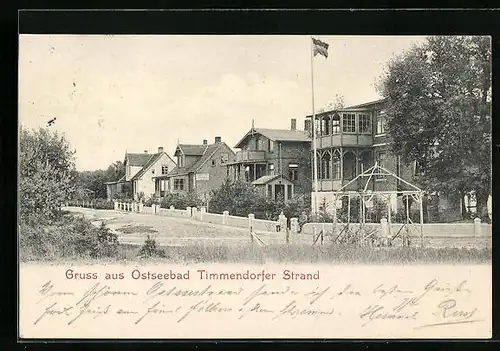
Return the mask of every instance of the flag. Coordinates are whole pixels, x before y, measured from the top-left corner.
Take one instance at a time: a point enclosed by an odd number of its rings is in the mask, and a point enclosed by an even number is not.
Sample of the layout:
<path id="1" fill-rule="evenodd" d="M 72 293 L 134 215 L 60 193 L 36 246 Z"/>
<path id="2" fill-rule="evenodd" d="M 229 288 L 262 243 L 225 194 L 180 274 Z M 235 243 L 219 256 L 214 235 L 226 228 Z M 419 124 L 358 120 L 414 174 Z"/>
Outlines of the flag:
<path id="1" fill-rule="evenodd" d="M 328 56 L 328 50 L 329 44 L 326 43 L 314 38 L 312 38 L 313 44 L 313 56 L 315 56 L 318 54 L 323 55 L 326 59 Z"/>

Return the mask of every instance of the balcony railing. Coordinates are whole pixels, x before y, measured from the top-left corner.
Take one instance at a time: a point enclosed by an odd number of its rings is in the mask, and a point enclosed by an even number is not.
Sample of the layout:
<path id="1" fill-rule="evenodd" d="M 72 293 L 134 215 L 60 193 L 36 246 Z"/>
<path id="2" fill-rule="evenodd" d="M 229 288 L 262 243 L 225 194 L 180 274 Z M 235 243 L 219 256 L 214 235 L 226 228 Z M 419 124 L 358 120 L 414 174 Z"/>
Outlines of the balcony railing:
<path id="1" fill-rule="evenodd" d="M 236 153 L 236 162 L 255 161 L 263 161 L 265 160 L 266 152 L 263 150 L 247 150 L 245 151 L 240 151 Z"/>

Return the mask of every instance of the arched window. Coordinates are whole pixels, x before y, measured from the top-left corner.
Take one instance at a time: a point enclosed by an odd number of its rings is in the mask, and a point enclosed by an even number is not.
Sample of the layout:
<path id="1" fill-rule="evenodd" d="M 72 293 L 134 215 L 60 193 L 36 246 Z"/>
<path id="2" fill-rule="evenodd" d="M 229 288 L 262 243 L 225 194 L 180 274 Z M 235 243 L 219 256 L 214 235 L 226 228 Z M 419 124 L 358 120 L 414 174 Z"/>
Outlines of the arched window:
<path id="1" fill-rule="evenodd" d="M 329 153 L 325 153 L 322 158 L 321 161 L 322 168 L 321 175 L 321 179 L 331 179 L 331 158 Z"/>

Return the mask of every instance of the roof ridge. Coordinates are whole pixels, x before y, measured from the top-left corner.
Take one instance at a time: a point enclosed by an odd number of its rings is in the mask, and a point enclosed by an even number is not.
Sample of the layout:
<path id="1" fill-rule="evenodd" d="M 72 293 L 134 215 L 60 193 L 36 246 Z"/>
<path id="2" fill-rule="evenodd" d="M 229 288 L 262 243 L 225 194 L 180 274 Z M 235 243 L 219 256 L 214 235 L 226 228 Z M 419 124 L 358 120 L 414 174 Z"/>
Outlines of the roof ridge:
<path id="1" fill-rule="evenodd" d="M 210 158 L 219 150 L 223 143 L 224 144 L 226 143 L 222 142 L 218 144 L 210 144 L 212 145 L 216 145 L 217 147 L 212 153 L 210 156 L 211 157 L 208 157 L 198 166 L 197 167 L 194 171 L 197 172 L 208 160 Z M 208 144 L 205 151 L 208 150 Z M 205 154 L 205 152 L 202 156 L 202 158 Z"/>

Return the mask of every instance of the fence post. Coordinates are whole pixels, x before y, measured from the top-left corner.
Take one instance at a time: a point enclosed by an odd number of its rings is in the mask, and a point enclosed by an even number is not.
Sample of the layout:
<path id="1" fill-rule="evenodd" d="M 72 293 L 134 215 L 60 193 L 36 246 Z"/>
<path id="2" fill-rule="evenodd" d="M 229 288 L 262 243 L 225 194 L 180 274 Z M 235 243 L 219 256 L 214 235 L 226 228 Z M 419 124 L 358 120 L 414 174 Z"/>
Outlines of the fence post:
<path id="1" fill-rule="evenodd" d="M 383 245 L 386 246 L 388 245 L 389 237 L 389 235 L 388 222 L 386 218 L 382 218 L 380 222 L 381 226 L 382 236 L 383 241 Z"/>
<path id="2" fill-rule="evenodd" d="M 172 204 L 169 208 L 170 211 L 169 212 L 170 216 L 174 216 L 174 212 L 175 208 Z"/>
<path id="3" fill-rule="evenodd" d="M 200 221 L 203 221 L 204 215 L 206 213 L 206 209 L 205 207 L 201 207 L 200 216 Z"/>
<path id="4" fill-rule="evenodd" d="M 186 206 L 186 212 L 188 217 L 191 217 L 192 215 L 192 208 L 188 206 L 187 208 Z"/>
<path id="5" fill-rule="evenodd" d="M 229 211 L 223 211 L 222 224 L 228 225 L 226 224 L 228 224 L 228 221 Z"/>
<path id="6" fill-rule="evenodd" d="M 113 201 L 114 205 L 114 210 L 118 210 L 118 202 L 117 201 Z"/>
<path id="7" fill-rule="evenodd" d="M 138 206 L 138 212 L 142 212 L 143 208 L 143 204 L 141 201 Z"/>
<path id="8" fill-rule="evenodd" d="M 481 236 L 481 219 L 479 218 L 475 218 L 474 221 L 474 236 Z"/>
<path id="9" fill-rule="evenodd" d="M 287 217 L 281 212 L 278 218 L 279 226 L 280 231 L 283 231 L 287 229 Z"/>
<path id="10" fill-rule="evenodd" d="M 253 224 L 255 217 L 255 215 L 254 214 L 249 214 L 248 216 L 249 220 L 249 224 L 250 236 L 251 242 L 253 245 L 254 241 L 254 238 L 252 233 L 253 231 Z"/>
<path id="11" fill-rule="evenodd" d="M 191 210 L 192 217 L 196 220 L 197 218 L 197 212 L 198 212 L 196 207 L 192 207 Z"/>

